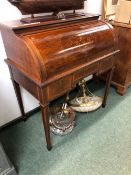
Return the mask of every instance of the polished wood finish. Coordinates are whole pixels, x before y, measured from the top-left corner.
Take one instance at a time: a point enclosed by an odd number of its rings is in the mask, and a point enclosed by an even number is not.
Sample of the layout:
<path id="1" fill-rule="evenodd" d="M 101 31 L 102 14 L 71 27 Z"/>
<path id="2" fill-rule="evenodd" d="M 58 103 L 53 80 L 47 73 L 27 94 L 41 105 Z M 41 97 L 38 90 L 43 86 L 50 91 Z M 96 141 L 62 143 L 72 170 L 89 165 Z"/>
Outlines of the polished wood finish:
<path id="1" fill-rule="evenodd" d="M 112 83 L 117 89 L 117 91 L 120 95 L 124 95 L 126 92 L 128 88 L 131 84 L 131 25 L 129 24 L 125 24 L 116 22 L 112 22 L 113 27 L 114 25 L 115 30 L 118 40 L 118 44 L 120 51 L 118 55 L 117 56 L 116 63 L 116 67 L 115 69 L 113 78 Z"/>
<path id="2" fill-rule="evenodd" d="M 99 75 L 105 72 L 108 73 L 104 95 L 103 100 L 103 108 L 106 104 L 107 96 L 108 95 L 111 79 L 114 67 L 115 59 L 114 55 L 119 51 L 116 47 L 116 41 L 113 29 L 109 24 L 102 21 L 96 20 L 89 21 L 83 18 L 80 20 L 75 20 L 70 23 L 66 20 L 62 23 L 56 25 L 56 23 L 48 25 L 42 22 L 38 24 L 32 24 L 24 25 L 21 21 L 4 24 L 1 25 L 1 30 L 7 56 L 6 62 L 11 70 L 11 75 L 13 82 L 15 82 L 16 93 L 17 97 L 20 97 L 20 92 L 18 86 L 18 84 L 25 88 L 29 92 L 36 98 L 39 100 L 41 108 L 43 122 L 44 126 L 47 145 L 48 150 L 50 150 L 52 146 L 51 143 L 49 125 L 49 113 L 48 108 L 51 101 L 68 92 L 75 87 L 78 82 L 82 79 L 92 74 Z M 23 107 L 21 104 L 21 98 L 18 98 L 21 111 L 22 115 L 24 115 Z"/>

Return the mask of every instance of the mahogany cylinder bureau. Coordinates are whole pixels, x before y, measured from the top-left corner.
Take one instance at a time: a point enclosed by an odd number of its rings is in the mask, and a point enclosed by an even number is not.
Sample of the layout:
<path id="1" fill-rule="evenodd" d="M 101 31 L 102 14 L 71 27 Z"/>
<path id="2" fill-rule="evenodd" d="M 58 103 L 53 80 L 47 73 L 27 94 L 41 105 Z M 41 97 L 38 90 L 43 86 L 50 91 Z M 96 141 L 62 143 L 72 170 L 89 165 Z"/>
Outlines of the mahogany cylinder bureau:
<path id="1" fill-rule="evenodd" d="M 14 88 L 16 93 L 22 116 L 25 117 L 25 115 L 19 85 L 23 87 L 39 100 L 41 108 L 43 122 L 44 126 L 47 145 L 49 151 L 52 147 L 50 136 L 50 131 L 48 110 L 49 104 L 51 101 L 64 94 L 74 88 L 81 79 L 89 75 L 94 74 L 98 75 L 108 71 L 103 99 L 103 106 L 105 106 L 112 76 L 114 68 L 115 55 L 118 51 L 116 44 L 116 39 L 111 25 L 102 21 L 98 20 L 98 16 L 94 16 L 85 14 L 78 15 L 74 12 L 71 14 L 62 14 L 63 19 L 55 19 L 52 15 L 52 20 L 37 22 L 25 23 L 21 21 L 14 21 L 1 24 L 0 28 L 7 55 L 7 59 L 5 60 L 9 67 Z M 29 11 L 27 7 L 26 12 Z M 74 0 L 71 1 L 75 4 Z M 82 0 L 76 0 L 82 2 Z M 24 4 L 27 1 L 23 1 Z"/>

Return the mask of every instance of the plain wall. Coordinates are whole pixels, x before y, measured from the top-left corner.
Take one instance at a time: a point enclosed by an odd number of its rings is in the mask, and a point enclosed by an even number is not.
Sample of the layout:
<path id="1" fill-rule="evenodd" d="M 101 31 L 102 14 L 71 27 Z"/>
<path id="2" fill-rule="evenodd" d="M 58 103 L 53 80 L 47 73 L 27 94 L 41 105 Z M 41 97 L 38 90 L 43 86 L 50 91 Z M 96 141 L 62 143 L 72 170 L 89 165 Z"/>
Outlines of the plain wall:
<path id="1" fill-rule="evenodd" d="M 0 126 L 1 126 L 15 119 L 21 115 L 20 112 L 17 102 L 13 87 L 11 82 L 9 73 L 8 68 L 4 61 L 4 60 L 6 57 L 6 55 L 2 39 L 0 34 Z M 21 13 L 17 8 L 13 6 L 6 0 L 0 0 L 0 22 L 7 20 L 20 19 L 22 15 L 21 14 Z M 21 88 L 25 109 L 26 112 L 31 110 L 37 107 L 38 105 L 38 101 L 28 93 L 28 92 Z"/>
<path id="2" fill-rule="evenodd" d="M 11 82 L 9 73 L 8 68 L 4 61 L 4 60 L 6 57 L 6 55 L 2 39 L 0 33 L 0 126 L 4 125 L 20 116 L 20 113 L 16 98 L 13 87 Z M 0 22 L 7 20 L 20 19 L 22 15 L 21 14 L 21 13 L 17 8 L 13 6 L 6 0 L 0 0 Z M 24 103 L 25 110 L 26 112 L 31 110 L 35 108 L 39 105 L 37 100 L 33 97 L 26 91 L 22 88 L 21 87 L 22 95 L 22 96 Z M 85 10 L 83 11 L 100 14 L 101 12 L 101 0 L 87 0 L 87 2 L 85 2 Z"/>

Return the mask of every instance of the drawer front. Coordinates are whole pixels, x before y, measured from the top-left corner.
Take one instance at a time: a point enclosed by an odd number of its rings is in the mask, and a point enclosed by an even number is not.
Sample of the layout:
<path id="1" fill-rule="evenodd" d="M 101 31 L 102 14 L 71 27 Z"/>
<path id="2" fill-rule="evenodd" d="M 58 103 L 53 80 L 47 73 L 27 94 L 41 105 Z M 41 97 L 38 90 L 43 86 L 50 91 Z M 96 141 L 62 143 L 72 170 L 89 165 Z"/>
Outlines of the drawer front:
<path id="1" fill-rule="evenodd" d="M 107 71 L 113 67 L 114 66 L 114 62 L 115 58 L 114 56 L 107 58 L 101 61 L 100 60 L 99 70 L 99 74 L 100 74 Z"/>
<path id="2" fill-rule="evenodd" d="M 48 86 L 48 97 L 49 101 L 53 100 L 58 97 L 64 94 L 69 90 L 71 89 L 72 85 L 72 75 L 62 78 L 61 79 L 56 81 Z"/>
<path id="3" fill-rule="evenodd" d="M 85 68 L 82 69 L 75 73 L 74 72 L 73 80 L 74 78 L 74 83 L 75 83 L 82 79 L 83 78 L 87 77 L 88 76 L 97 72 L 99 67 L 99 64 L 98 63 L 94 63 L 90 65 L 89 65 Z"/>

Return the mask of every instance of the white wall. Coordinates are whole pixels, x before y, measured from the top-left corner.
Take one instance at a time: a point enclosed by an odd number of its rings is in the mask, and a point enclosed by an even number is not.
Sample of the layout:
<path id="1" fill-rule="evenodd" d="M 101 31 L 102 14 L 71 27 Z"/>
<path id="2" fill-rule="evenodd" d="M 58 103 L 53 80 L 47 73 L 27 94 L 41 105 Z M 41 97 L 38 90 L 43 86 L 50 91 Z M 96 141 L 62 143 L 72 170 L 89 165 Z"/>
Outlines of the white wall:
<path id="1" fill-rule="evenodd" d="M 102 1 L 104 0 L 87 0 L 85 7 L 85 10 L 90 13 L 101 14 L 102 14 Z"/>
<path id="2" fill-rule="evenodd" d="M 4 48 L 1 36 L 0 34 L 0 126 L 1 126 L 18 117 L 21 115 L 19 109 L 14 91 L 10 78 L 10 77 L 7 65 L 5 64 L 4 59 L 6 58 L 6 54 Z M 21 14 L 18 9 L 11 5 L 8 1 L 4 0 L 0 0 L 0 22 L 7 20 L 19 19 L 21 18 Z M 29 111 L 38 106 L 38 103 L 29 93 L 22 89 L 21 89 L 26 113 L 28 111 Z"/>
<path id="3" fill-rule="evenodd" d="M 4 48 L 1 36 L 0 34 L 0 126 L 1 126 L 16 118 L 20 116 L 20 112 L 19 109 L 12 84 L 11 82 L 9 73 L 8 68 L 4 61 L 5 57 L 6 59 L 6 54 Z M 22 15 L 18 9 L 10 4 L 7 0 L 0 0 L 0 22 L 7 20 L 20 19 Z M 38 101 L 35 99 L 27 92 L 23 89 L 21 88 L 25 109 L 26 112 L 31 110 L 38 106 Z M 88 0 L 88 5 L 86 1 L 85 4 L 85 11 L 88 12 L 96 13 L 100 14 L 101 12 L 101 0 Z"/>

